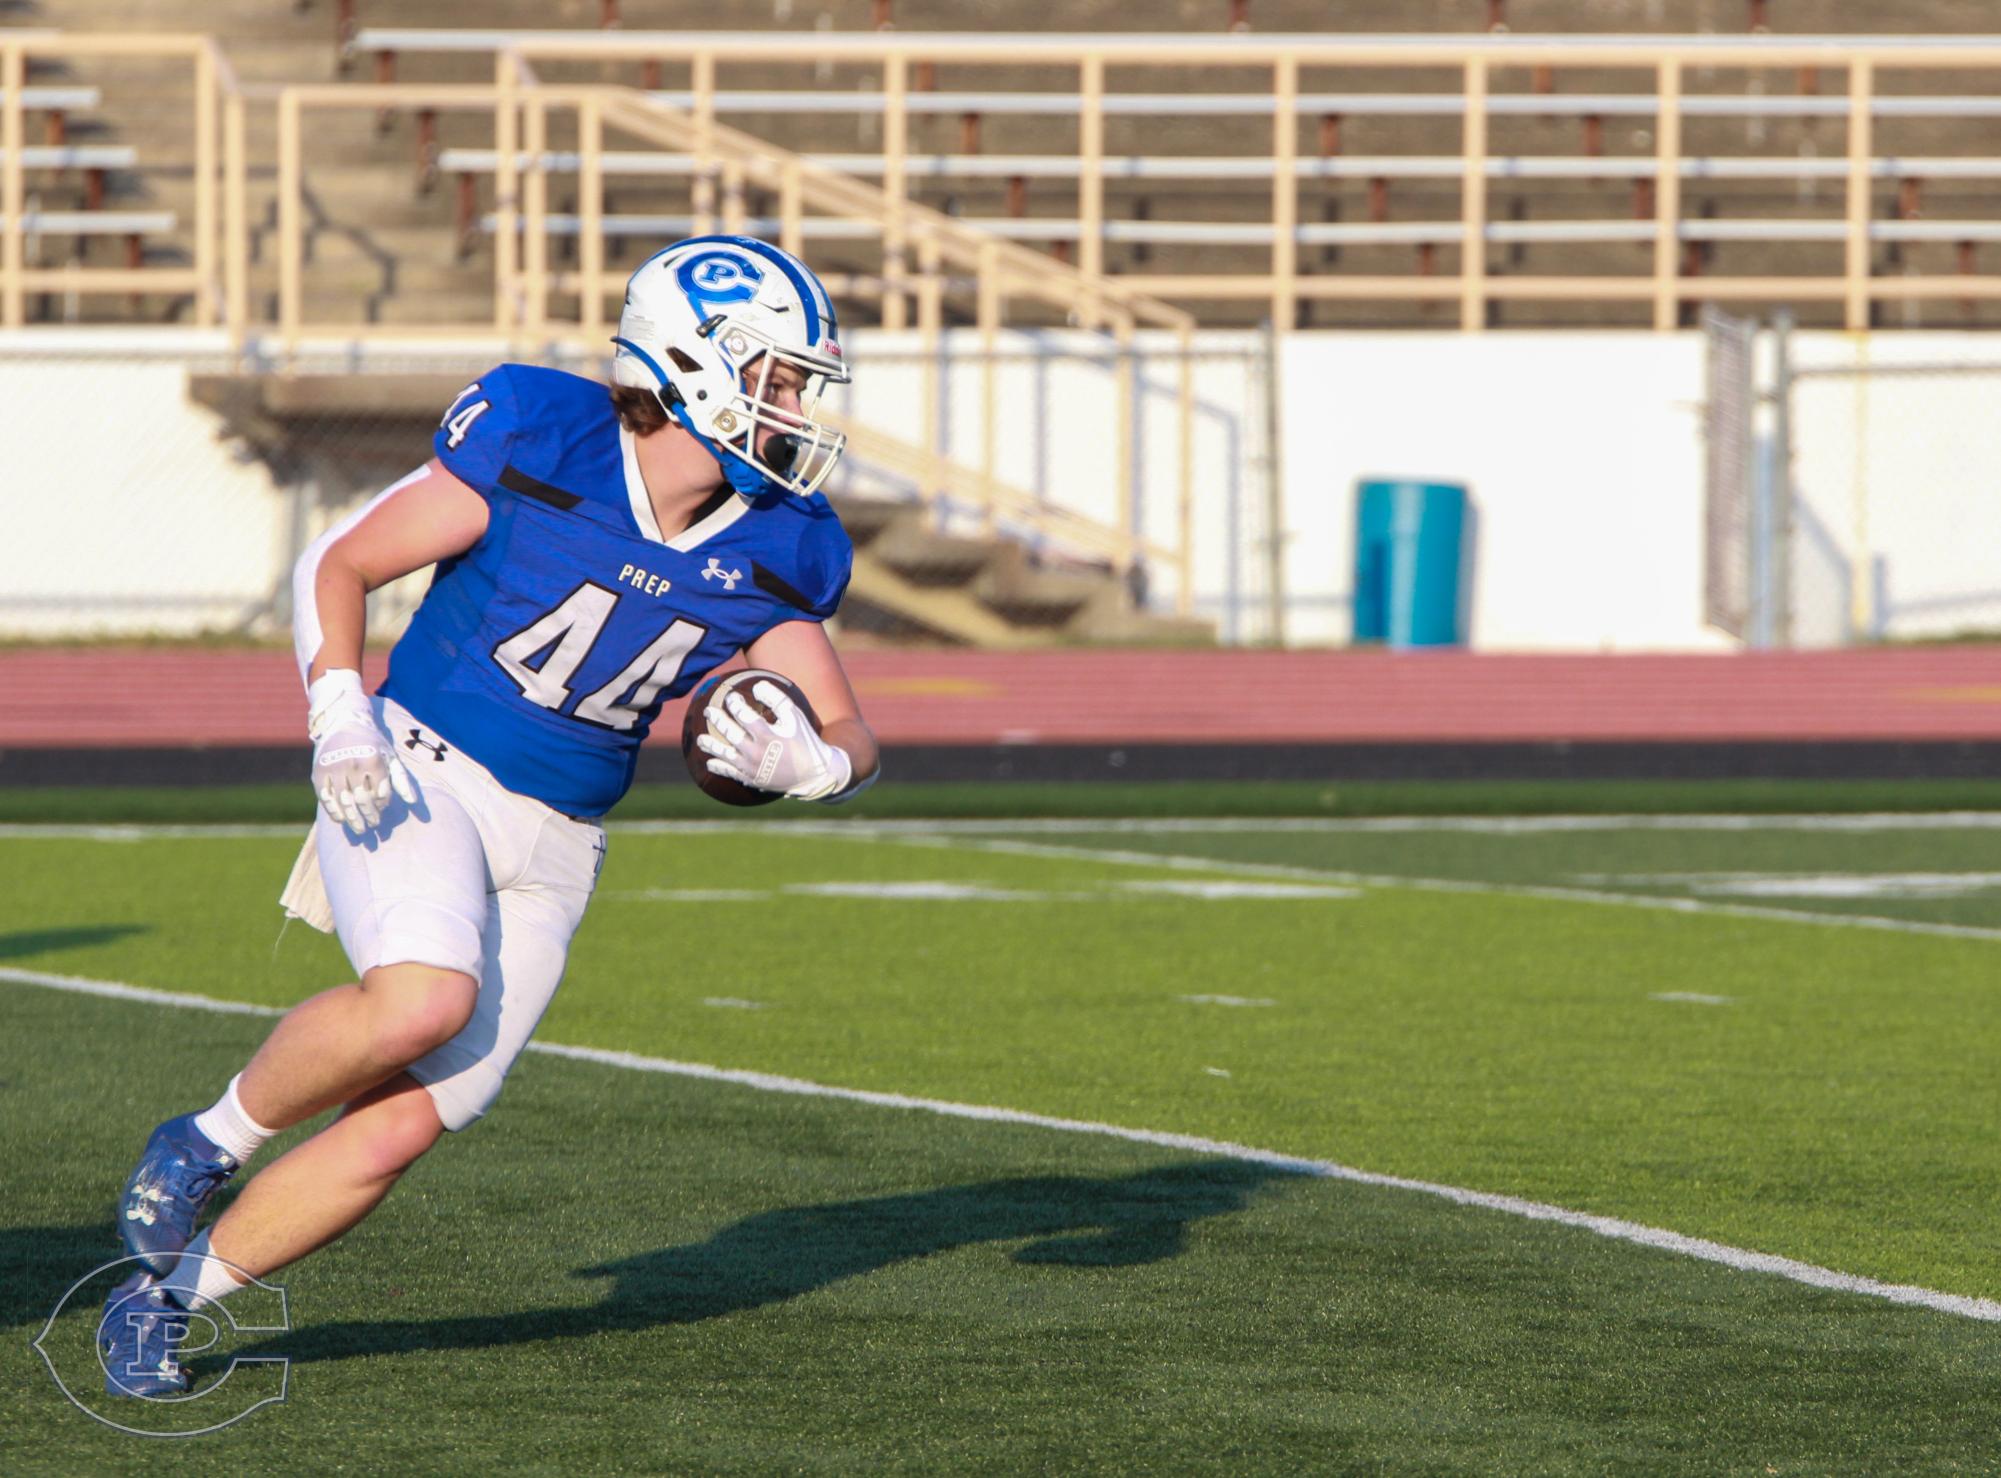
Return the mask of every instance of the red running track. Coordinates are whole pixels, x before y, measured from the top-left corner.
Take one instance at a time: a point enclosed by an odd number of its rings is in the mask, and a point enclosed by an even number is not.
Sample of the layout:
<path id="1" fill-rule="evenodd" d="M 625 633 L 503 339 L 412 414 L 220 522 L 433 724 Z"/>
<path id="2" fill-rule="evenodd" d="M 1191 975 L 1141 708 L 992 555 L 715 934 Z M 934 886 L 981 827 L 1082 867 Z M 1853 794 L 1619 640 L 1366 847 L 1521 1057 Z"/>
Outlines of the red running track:
<path id="1" fill-rule="evenodd" d="M 1951 647 L 1774 654 L 1626 656 L 1354 651 L 1069 651 L 1055 652 L 857 651 L 848 660 L 868 719 L 887 743 L 1300 742 L 1567 740 L 2001 740 L 2001 648 Z M 0 652 L 0 747 L 279 746 L 301 742 L 305 707 L 293 663 L 286 653 L 95 648 Z M 678 703 L 655 725 L 656 743 L 679 735 Z M 380 661 L 370 663 L 370 685 L 383 675 Z"/>

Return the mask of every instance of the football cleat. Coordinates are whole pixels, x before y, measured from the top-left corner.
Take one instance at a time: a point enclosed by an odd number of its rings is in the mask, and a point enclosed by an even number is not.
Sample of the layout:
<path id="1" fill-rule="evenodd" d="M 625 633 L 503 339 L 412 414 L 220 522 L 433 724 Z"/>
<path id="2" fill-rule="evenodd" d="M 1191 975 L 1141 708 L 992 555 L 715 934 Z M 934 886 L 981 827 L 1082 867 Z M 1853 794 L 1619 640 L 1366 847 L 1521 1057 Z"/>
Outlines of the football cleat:
<path id="1" fill-rule="evenodd" d="M 191 1378 L 175 1358 L 176 1347 L 187 1337 L 187 1314 L 167 1296 L 154 1276 L 139 1271 L 115 1288 L 106 1302 L 96 1338 L 106 1374 L 106 1391 L 109 1395 L 152 1399 L 182 1395 L 191 1387 Z"/>
<path id="2" fill-rule="evenodd" d="M 193 1114 L 165 1121 L 154 1130 L 129 1181 L 118 1209 L 119 1233 L 127 1251 L 153 1273 L 163 1276 L 172 1271 L 177 1256 L 189 1243 L 205 1205 L 238 1168 L 238 1161 L 196 1129 Z"/>

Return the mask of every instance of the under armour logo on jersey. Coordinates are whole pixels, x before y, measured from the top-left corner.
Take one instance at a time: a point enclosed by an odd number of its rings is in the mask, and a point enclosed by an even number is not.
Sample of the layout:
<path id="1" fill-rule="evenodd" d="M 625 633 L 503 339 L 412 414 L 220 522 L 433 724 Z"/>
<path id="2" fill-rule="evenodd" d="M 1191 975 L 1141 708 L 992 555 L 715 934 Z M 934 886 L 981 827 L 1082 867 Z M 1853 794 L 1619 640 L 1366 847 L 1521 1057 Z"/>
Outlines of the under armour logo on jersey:
<path id="1" fill-rule="evenodd" d="M 422 732 L 420 728 L 412 727 L 409 732 L 409 737 L 404 741 L 405 747 L 414 750 L 420 748 L 432 751 L 435 762 L 442 762 L 448 752 L 448 747 L 442 742 L 433 743 L 425 740 L 421 737 Z"/>
<path id="2" fill-rule="evenodd" d="M 710 557 L 707 562 L 707 567 L 701 572 L 701 576 L 705 581 L 717 579 L 722 580 L 725 591 L 733 591 L 736 582 L 742 578 L 742 572 L 736 569 L 726 570 L 722 569 L 718 558 Z"/>

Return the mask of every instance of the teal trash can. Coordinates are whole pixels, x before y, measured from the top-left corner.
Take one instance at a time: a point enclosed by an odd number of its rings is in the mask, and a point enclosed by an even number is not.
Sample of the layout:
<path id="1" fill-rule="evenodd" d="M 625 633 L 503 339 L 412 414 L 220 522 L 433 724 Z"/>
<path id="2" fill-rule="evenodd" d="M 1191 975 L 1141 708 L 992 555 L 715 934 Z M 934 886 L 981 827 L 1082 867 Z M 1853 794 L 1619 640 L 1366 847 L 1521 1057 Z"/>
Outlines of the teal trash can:
<path id="1" fill-rule="evenodd" d="M 1353 639 L 1357 642 L 1379 642 L 1395 648 L 1453 645 L 1464 643 L 1462 561 L 1467 504 L 1467 489 L 1457 484 L 1363 479 L 1357 483 Z"/>

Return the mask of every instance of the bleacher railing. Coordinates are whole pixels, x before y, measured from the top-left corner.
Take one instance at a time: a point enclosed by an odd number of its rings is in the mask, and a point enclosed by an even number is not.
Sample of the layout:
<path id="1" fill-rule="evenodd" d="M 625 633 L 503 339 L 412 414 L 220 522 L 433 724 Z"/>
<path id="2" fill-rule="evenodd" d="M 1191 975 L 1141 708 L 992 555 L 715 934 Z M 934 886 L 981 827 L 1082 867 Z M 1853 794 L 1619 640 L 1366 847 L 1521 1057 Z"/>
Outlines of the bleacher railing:
<path id="1" fill-rule="evenodd" d="M 75 295 L 104 293 L 159 294 L 192 299 L 191 321 L 202 328 L 226 323 L 240 329 L 249 318 L 244 93 L 222 49 L 207 36 L 89 34 L 19 31 L 0 34 L 0 329 L 24 326 L 29 292 Z M 137 257 L 125 268 L 31 264 L 29 244 L 40 235 L 78 233 L 107 227 L 134 238 L 173 226 L 172 217 L 160 212 L 42 212 L 29 210 L 25 176 L 42 161 L 27 143 L 26 115 L 40 100 L 26 83 L 29 59 L 143 58 L 190 68 L 192 112 L 186 123 L 193 141 L 193 221 L 188 265 L 144 265 Z M 42 147 L 57 166 L 92 163 L 88 149 Z M 162 128 L 176 127 L 176 119 L 160 119 Z"/>
<path id="2" fill-rule="evenodd" d="M 1948 218 L 1924 207 L 1926 182 L 2001 180 L 2001 161 L 1971 134 L 1953 151 L 1911 156 L 1878 146 L 1886 128 L 1914 119 L 1969 120 L 2001 115 L 2001 38 L 1917 38 L 1191 37 L 715 34 L 362 30 L 353 44 L 387 57 L 451 51 L 632 70 L 636 77 L 684 66 L 687 86 L 650 92 L 649 118 L 685 115 L 680 149 L 547 151 L 529 163 L 496 147 L 476 167 L 493 172 L 518 227 L 543 177 L 574 172 L 601 207 L 604 174 L 643 152 L 670 169 L 684 159 L 694 186 L 694 221 L 722 218 L 721 195 L 759 168 L 720 120 L 736 109 L 781 107 L 784 97 L 723 87 L 719 73 L 734 64 L 866 64 L 881 77 L 877 90 L 787 94 L 798 109 L 879 113 L 880 149 L 805 160 L 801 176 L 823 186 L 875 177 L 892 203 L 928 177 L 1074 180 L 1075 213 L 959 222 L 1000 241 L 1003 271 L 1038 282 L 1051 256 L 1016 244 L 1074 245 L 1081 321 L 1115 324 L 1120 302 L 1262 300 L 1281 327 L 1310 299 L 1457 303 L 1462 327 L 1483 328 L 1495 302 L 1648 303 L 1657 328 L 1684 324 L 1688 304 L 1839 304 L 1847 328 L 1867 328 L 1879 303 L 2001 299 L 2001 275 L 1975 270 L 1981 244 L 2001 242 L 2001 220 L 1983 196 L 1962 201 Z M 194 323 L 249 327 L 244 90 L 207 37 L 0 32 L 0 325 L 20 326 L 28 292 L 188 294 Z M 118 269 L 31 264 L 27 241 L 55 229 L 25 201 L 27 57 L 152 56 L 193 69 L 195 189 L 190 262 Z M 978 119 L 982 109 L 1044 112 L 1077 119 L 1075 155 L 1016 156 L 912 150 L 911 119 L 940 112 Z M 1270 115 L 1269 148 L 1253 156 L 1107 154 L 1106 120 L 1174 111 L 1183 115 Z M 1115 218 L 1107 209 L 1106 183 L 1122 179 L 1245 180 L 1270 181 L 1263 219 L 1172 221 Z M 880 269 L 850 287 L 877 297 L 888 328 L 922 318 L 937 222 L 914 206 L 880 214 Z M 1457 219 L 1301 221 L 1301 185 L 1344 178 L 1369 181 L 1373 205 L 1404 180 L 1456 182 Z M 1841 123 L 1844 149 L 1810 156 L 1687 155 L 1684 123 L 1722 116 L 1754 121 L 1817 117 Z M 1626 219 L 1495 219 L 1488 200 L 1493 180 L 1629 180 L 1636 208 Z M 1840 208 L 1819 218 L 1693 218 L 1682 209 L 1689 181 L 1756 180 L 1835 184 Z M 1548 243 L 1635 243 L 1651 253 L 1645 273 L 1546 275 L 1490 271 L 1488 248 Z M 1231 245 L 1264 253 L 1255 270 L 1105 276 L 1106 247 L 1117 242 Z M 551 214 L 517 246 L 499 232 L 495 322 L 502 325 L 550 231 L 572 233 L 601 276 L 604 211 Z M 1348 156 L 1339 141 L 1359 118 L 1421 114 L 1459 120 L 1458 153 Z M 526 128 L 494 90 L 410 83 L 338 91 L 429 117 L 441 107 L 477 107 Z M 1494 155 L 1488 147 L 1496 120 L 1526 115 L 1577 120 L 1586 148 L 1574 155 Z M 1751 276 L 1690 273 L 1689 248 L 1745 240 L 1799 249 L 1799 271 Z M 1302 271 L 1303 247 L 1409 246 L 1411 272 Z M 1050 85 L 1006 93 L 937 89 L 937 67 L 1034 67 Z M 1958 270 L 1878 272 L 1874 247 L 1951 245 Z M 1650 153 L 1600 153 L 1607 117 L 1652 122 Z M 1194 85 L 1156 94 L 1117 86 L 1169 69 L 1175 80 L 1228 75 L 1238 92 Z M 1631 74 L 1635 91 L 1564 93 L 1557 82 L 1573 73 Z M 830 235 L 871 217 L 861 209 L 780 229 Z M 302 106 L 333 105 L 325 88 L 285 89 Z M 1836 271 L 1804 258 L 1815 244 L 1840 248 Z M 1331 77 L 1349 90 L 1309 91 L 1301 80 Z M 1789 72 L 1800 79 L 1792 96 L 1764 84 Z M 1894 207 L 1879 211 L 1877 187 L 1894 186 Z M 1717 91 L 1716 78 L 1745 80 L 1743 90 Z M 629 108 L 642 105 L 634 91 L 610 89 Z"/>
<path id="3" fill-rule="evenodd" d="M 6 157 L 0 184 L 0 326 L 20 327 L 28 291 L 149 293 L 192 298 L 195 327 L 222 327 L 239 353 L 255 343 L 261 363 L 284 367 L 316 349 L 368 340 L 498 338 L 529 356 L 557 343 L 602 353 L 626 274 L 605 270 L 603 144 L 608 129 L 665 150 L 686 150 L 697 165 L 693 232 L 746 227 L 746 189 L 776 192 L 779 242 L 800 253 L 807 220 L 818 213 L 864 223 L 893 247 L 881 278 L 827 274 L 835 293 L 914 301 L 922 343 L 922 431 L 915 442 L 851 423 L 852 440 L 875 462 L 908 479 L 920 499 L 938 509 L 971 507 L 989 530 L 1003 525 L 1131 576 L 1144 567 L 1172 572 L 1177 610 L 1187 615 L 1192 603 L 1193 316 L 1124 283 L 1065 264 L 716 123 L 620 87 L 544 84 L 518 50 L 497 50 L 492 84 L 289 85 L 252 91 L 240 87 L 212 40 L 199 37 L 77 37 L 18 32 L 0 43 L 0 146 Z M 385 324 L 313 318 L 306 309 L 307 143 L 316 114 L 379 108 L 411 113 L 466 110 L 491 117 L 496 165 L 494 288 L 490 315 Z M 22 82 L 30 56 L 185 56 L 194 66 L 195 210 L 192 264 L 118 271 L 77 266 L 37 270 L 24 261 Z M 1120 501 L 1116 522 L 1097 524 L 1004 484 L 999 474 L 999 338 L 1015 302 L 1039 303 L 1047 317 L 1105 330 L 1116 345 L 1112 428 Z M 1178 343 L 1176 538 L 1149 539 L 1141 528 L 1136 470 L 1134 336 L 1143 329 L 1168 332 Z M 976 465 L 957 463 L 943 451 L 939 352 L 947 299 L 965 298 L 981 346 L 982 446 Z M 246 105 L 253 99 L 276 108 L 276 321 L 252 310 Z M 549 139 L 559 117 L 575 140 L 580 182 L 578 265 L 561 271 L 549 262 Z M 559 295 L 574 311 L 553 311 Z"/>
<path id="4" fill-rule="evenodd" d="M 2001 38 L 1749 38 L 1188 36 L 521 32 L 361 30 L 352 44 L 386 63 L 424 53 L 510 51 L 534 62 L 623 64 L 657 88 L 663 65 L 686 68 L 687 87 L 654 94 L 687 110 L 700 130 L 731 111 L 879 114 L 881 145 L 874 164 L 843 155 L 844 166 L 878 175 L 893 198 L 927 174 L 989 176 L 1004 157 L 979 154 L 977 120 L 989 114 L 1030 112 L 1077 119 L 1076 156 L 1018 157 L 1013 176 L 1075 180 L 1074 216 L 982 220 L 993 233 L 1075 247 L 1077 264 L 1097 277 L 1109 242 L 1253 247 L 1267 252 L 1262 271 L 1119 275 L 1118 282 L 1175 301 L 1266 300 L 1274 323 L 1289 327 L 1305 299 L 1456 302 L 1462 328 L 1485 327 L 1490 304 L 1511 300 L 1650 305 L 1655 328 L 1680 327 L 1688 303 L 1839 303 L 1848 328 L 1867 328 L 1876 302 L 2001 298 L 2001 277 L 1973 271 L 1978 244 L 2001 241 L 2001 218 L 1922 219 L 1921 188 L 1926 179 L 2001 179 L 2001 161 L 1981 152 L 1907 158 L 1879 150 L 1880 120 L 1991 118 L 2001 111 Z M 1270 199 L 1262 220 L 1158 221 L 1112 218 L 1105 184 L 1118 178 L 1209 179 L 1269 178 Z M 1106 119 L 1133 117 L 1270 116 L 1269 148 L 1252 157 L 1107 155 Z M 1682 144 L 1687 120 L 1722 116 L 1756 120 L 1816 117 L 1843 121 L 1845 146 L 1838 157 L 1687 157 Z M 1458 218 L 1420 221 L 1301 222 L 1302 182 L 1366 178 L 1377 201 L 1400 179 L 1457 180 Z M 1686 179 L 1835 180 L 1841 211 L 1822 219 L 1700 219 L 1683 214 Z M 1488 202 L 1493 178 L 1629 179 L 1635 184 L 1635 211 L 1623 220 L 1494 220 Z M 1601 275 L 1495 274 L 1488 248 L 1540 243 L 1634 243 L 1650 251 L 1650 271 Z M 1359 118 L 1418 115 L 1459 119 L 1461 147 L 1455 155 L 1342 156 L 1343 129 Z M 1742 241 L 1841 247 L 1840 269 L 1750 276 L 1693 275 L 1689 249 Z M 862 64 L 881 76 L 877 90 L 775 93 L 722 88 L 721 66 Z M 1584 142 L 1578 155 L 1494 156 L 1489 147 L 1496 119 L 1521 116 L 1577 119 Z M 1411 246 L 1415 270 L 1402 274 L 1301 271 L 1302 246 Z M 1875 273 L 1875 244 L 1945 243 L 1957 248 L 1959 270 L 1931 275 Z M 1033 67 L 1036 91 L 938 90 L 938 67 Z M 957 114 L 967 123 L 957 154 L 915 153 L 908 146 L 913 115 Z M 903 322 L 907 243 L 893 234 L 883 239 L 884 323 Z M 1651 121 L 1651 153 L 1612 158 L 1601 153 L 1607 117 Z M 1557 80 L 1579 71 L 1632 77 L 1636 91 L 1564 94 Z M 1370 80 L 1369 90 L 1307 91 L 1304 74 Z M 1896 218 L 1875 219 L 1871 190 L 1883 179 L 1896 183 Z M 1171 91 L 1124 90 L 1111 83 L 1172 72 Z M 1765 90 L 1767 76 L 1797 77 L 1795 96 Z M 1717 75 L 1748 77 L 1745 91 L 1714 91 Z M 1457 271 L 1436 271 L 1435 249 L 1457 250 Z M 1301 147 L 1309 128 L 1317 128 L 1319 152 Z M 1841 75 L 1846 83 L 1825 96 L 1818 88 Z M 1264 79 L 1244 92 L 1245 73 Z"/>

